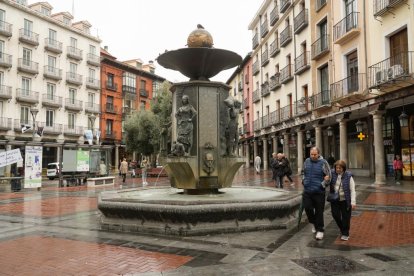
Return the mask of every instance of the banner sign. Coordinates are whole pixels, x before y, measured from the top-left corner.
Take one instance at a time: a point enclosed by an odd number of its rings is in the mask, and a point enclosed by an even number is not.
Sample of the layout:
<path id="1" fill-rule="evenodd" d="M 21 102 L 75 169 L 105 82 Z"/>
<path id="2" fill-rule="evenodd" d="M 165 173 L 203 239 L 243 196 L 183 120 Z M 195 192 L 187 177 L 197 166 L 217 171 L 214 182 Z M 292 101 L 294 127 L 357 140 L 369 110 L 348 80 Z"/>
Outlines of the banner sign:
<path id="1" fill-rule="evenodd" d="M 16 163 L 23 160 L 22 156 L 21 155 L 20 149 L 14 149 L 12 150 L 0 152 L 0 167 L 2 167 Z"/>
<path id="2" fill-rule="evenodd" d="M 36 188 L 41 187 L 42 159 L 42 146 L 25 146 L 25 171 L 24 175 L 25 179 L 24 184 L 24 188 Z"/>

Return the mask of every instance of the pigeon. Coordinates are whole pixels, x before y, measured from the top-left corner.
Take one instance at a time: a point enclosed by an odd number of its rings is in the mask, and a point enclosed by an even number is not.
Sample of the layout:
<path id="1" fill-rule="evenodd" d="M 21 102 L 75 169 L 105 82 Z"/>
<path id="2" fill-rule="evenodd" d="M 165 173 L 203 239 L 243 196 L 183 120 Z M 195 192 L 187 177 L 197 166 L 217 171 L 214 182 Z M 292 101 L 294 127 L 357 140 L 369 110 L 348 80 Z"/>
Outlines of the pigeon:
<path id="1" fill-rule="evenodd" d="M 204 29 L 204 28 L 201 24 L 197 24 L 197 28 L 200 29 Z"/>

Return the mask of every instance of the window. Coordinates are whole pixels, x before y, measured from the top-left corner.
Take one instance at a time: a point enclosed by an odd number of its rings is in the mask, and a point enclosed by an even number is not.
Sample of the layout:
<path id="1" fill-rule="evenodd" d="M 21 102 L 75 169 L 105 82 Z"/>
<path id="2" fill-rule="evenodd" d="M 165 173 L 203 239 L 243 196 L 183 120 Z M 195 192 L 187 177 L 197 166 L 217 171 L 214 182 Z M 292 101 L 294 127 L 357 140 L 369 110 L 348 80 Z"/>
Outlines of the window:
<path id="1" fill-rule="evenodd" d="M 56 57 L 52 56 L 48 56 L 48 66 L 49 71 L 54 69 L 55 67 L 56 69 Z"/>
<path id="2" fill-rule="evenodd" d="M 353 92 L 358 91 L 358 56 L 357 51 L 353 51 L 353 52 L 346 56 L 348 80 L 347 84 L 348 88 L 347 90 L 349 94 L 350 93 Z"/>
<path id="3" fill-rule="evenodd" d="M 123 85 L 134 88 L 135 90 L 136 86 L 136 76 L 133 74 L 126 72 L 123 75 Z"/>
<path id="4" fill-rule="evenodd" d="M 5 11 L 0 9 L 0 19 L 1 23 L 0 21 L 0 26 L 3 26 L 1 25 L 5 20 Z"/>
<path id="5" fill-rule="evenodd" d="M 320 38 L 321 39 L 320 48 L 320 53 L 328 48 L 328 38 L 327 40 L 328 30 L 327 21 L 325 18 L 325 20 L 321 22 L 318 26 Z"/>
<path id="6" fill-rule="evenodd" d="M 141 80 L 140 83 L 140 89 L 142 90 L 146 90 L 146 81 L 145 80 Z"/>
<path id="7" fill-rule="evenodd" d="M 25 19 L 24 20 L 24 35 L 30 37 L 32 36 L 33 24 L 33 22 L 29 20 Z"/>
<path id="8" fill-rule="evenodd" d="M 3 117 L 3 103 L 4 102 L 0 101 L 0 117 Z"/>
<path id="9" fill-rule="evenodd" d="M 77 39 L 76 39 L 72 37 L 70 39 L 70 46 L 74 48 L 77 48 Z"/>
<path id="10" fill-rule="evenodd" d="M 329 99 L 330 101 L 329 94 L 329 78 L 328 65 L 325 65 L 325 66 L 319 69 L 319 77 L 321 96 L 321 103 L 322 105 L 329 104 Z"/>
<path id="11" fill-rule="evenodd" d="M 23 65 L 30 66 L 31 64 L 32 51 L 30 49 L 24 48 L 23 49 Z"/>
<path id="12" fill-rule="evenodd" d="M 0 40 L 0 60 L 2 57 L 2 53 L 4 53 L 5 49 L 5 45 L 4 41 Z"/>
<path id="13" fill-rule="evenodd" d="M 26 7 L 27 3 L 27 0 L 15 0 L 18 4 L 25 5 Z"/>
<path id="14" fill-rule="evenodd" d="M 107 76 L 107 84 L 109 88 L 114 88 L 115 86 L 114 79 L 114 75 L 110 73 L 108 73 Z"/>
<path id="15" fill-rule="evenodd" d="M 89 107 L 93 107 L 93 106 L 95 102 L 95 93 L 88 93 L 88 105 Z"/>
<path id="16" fill-rule="evenodd" d="M 75 74 L 77 73 L 77 64 L 75 63 L 70 63 L 70 70 L 69 68 L 70 73 Z"/>
<path id="17" fill-rule="evenodd" d="M 46 127 L 53 127 L 54 123 L 54 111 L 52 110 L 46 110 Z"/>
<path id="18" fill-rule="evenodd" d="M 89 67 L 88 73 L 89 71 L 88 75 L 89 73 L 89 81 L 93 81 L 95 78 L 95 70 L 90 68 Z"/>
<path id="19" fill-rule="evenodd" d="M 76 118 L 76 114 L 74 113 L 68 113 L 68 127 L 69 129 L 73 129 L 75 128 Z"/>
<path id="20" fill-rule="evenodd" d="M 43 6 L 42 5 L 41 10 L 40 12 L 44 15 L 49 16 L 50 14 L 50 10 L 47 8 Z"/>
<path id="21" fill-rule="evenodd" d="M 24 77 L 22 77 L 22 84 L 21 91 L 21 95 L 26 95 L 27 97 L 30 93 L 31 87 L 31 79 Z"/>
<path id="22" fill-rule="evenodd" d="M 3 84 L 4 82 L 4 73 L 0 71 L 0 89 Z"/>
<path id="23" fill-rule="evenodd" d="M 47 83 L 47 99 L 52 100 L 54 100 L 56 89 L 56 85 L 52 83 Z"/>
<path id="24" fill-rule="evenodd" d="M 111 96 L 107 96 L 106 107 L 107 111 L 110 111 L 108 112 L 114 111 L 114 107 L 113 102 L 114 104 L 114 98 Z"/>
<path id="25" fill-rule="evenodd" d="M 145 110 L 146 101 L 145 103 L 145 101 L 141 101 L 140 104 L 140 110 Z"/>
<path id="26" fill-rule="evenodd" d="M 94 54 L 96 53 L 96 47 L 93 45 L 89 45 L 89 53 Z"/>
<path id="27" fill-rule="evenodd" d="M 27 124 L 29 123 L 29 119 L 30 109 L 28 106 L 21 106 L 20 123 L 23 124 Z"/>
<path id="28" fill-rule="evenodd" d="M 107 120 L 106 123 L 106 135 L 112 135 L 113 127 L 113 120 Z"/>
<path id="29" fill-rule="evenodd" d="M 71 104 L 75 104 L 76 94 L 76 90 L 72 88 L 70 88 L 69 91 L 69 103 Z"/>
<path id="30" fill-rule="evenodd" d="M 63 17 L 63 23 L 66 25 L 70 25 L 71 23 L 70 19 L 67 17 Z"/>
<path id="31" fill-rule="evenodd" d="M 49 29 L 49 44 L 54 45 L 56 46 L 57 36 L 57 32 L 55 30 L 51 29 Z"/>

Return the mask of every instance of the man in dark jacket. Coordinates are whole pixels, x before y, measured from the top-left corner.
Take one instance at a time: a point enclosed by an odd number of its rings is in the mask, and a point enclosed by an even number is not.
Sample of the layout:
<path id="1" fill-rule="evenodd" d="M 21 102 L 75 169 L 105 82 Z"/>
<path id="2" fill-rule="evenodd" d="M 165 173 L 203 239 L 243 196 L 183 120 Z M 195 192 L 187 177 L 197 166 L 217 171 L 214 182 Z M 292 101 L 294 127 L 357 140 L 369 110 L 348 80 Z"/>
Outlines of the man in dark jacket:
<path id="1" fill-rule="evenodd" d="M 325 203 L 325 187 L 327 187 L 331 178 L 331 174 L 330 167 L 327 161 L 320 156 L 320 150 L 316 147 L 312 147 L 310 150 L 310 157 L 305 160 L 303 168 L 304 169 L 303 180 L 304 189 L 303 196 L 303 203 L 309 222 L 314 225 L 312 232 L 316 234 L 315 238 L 319 240 L 323 239 L 324 233 L 324 220 L 323 215 Z"/>
<path id="2" fill-rule="evenodd" d="M 275 184 L 276 188 L 282 188 L 283 190 L 283 181 L 288 165 L 289 165 L 287 160 L 282 153 L 273 153 L 272 155 L 273 157 L 270 164 L 272 170 L 273 176 L 274 181 L 275 179 Z"/>

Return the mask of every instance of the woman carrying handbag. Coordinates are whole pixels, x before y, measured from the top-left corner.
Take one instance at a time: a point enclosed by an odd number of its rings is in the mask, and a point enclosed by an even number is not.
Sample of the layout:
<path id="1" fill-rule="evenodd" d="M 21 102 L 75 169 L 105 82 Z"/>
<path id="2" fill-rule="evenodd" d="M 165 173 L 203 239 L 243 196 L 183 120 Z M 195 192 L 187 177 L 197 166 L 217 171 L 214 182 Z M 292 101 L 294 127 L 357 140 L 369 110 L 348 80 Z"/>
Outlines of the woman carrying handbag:
<path id="1" fill-rule="evenodd" d="M 331 209 L 332 215 L 341 232 L 341 240 L 346 241 L 349 239 L 349 235 L 350 225 L 352 210 L 354 210 L 356 206 L 356 200 L 355 183 L 353 178 L 352 173 L 346 170 L 346 162 L 342 160 L 337 160 L 334 165 L 334 169 L 332 169 L 332 176 L 330 184 L 330 192 L 327 200 L 331 202 Z"/>

